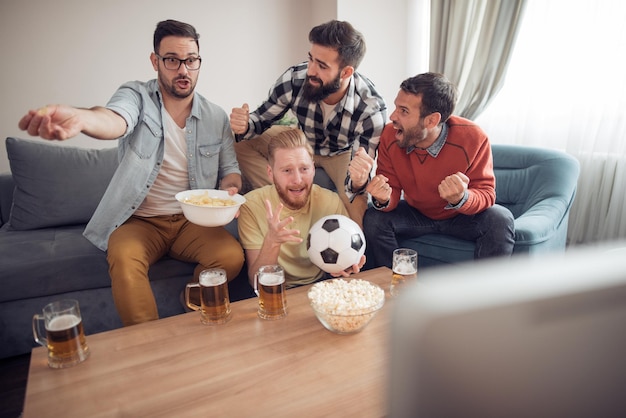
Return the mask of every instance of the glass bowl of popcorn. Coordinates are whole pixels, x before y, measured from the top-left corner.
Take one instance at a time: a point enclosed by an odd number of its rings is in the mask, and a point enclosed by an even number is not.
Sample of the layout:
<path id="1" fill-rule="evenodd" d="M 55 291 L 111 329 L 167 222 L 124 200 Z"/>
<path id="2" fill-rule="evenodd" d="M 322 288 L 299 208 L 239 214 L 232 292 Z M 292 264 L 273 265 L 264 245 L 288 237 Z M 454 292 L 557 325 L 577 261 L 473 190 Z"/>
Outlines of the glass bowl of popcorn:
<path id="1" fill-rule="evenodd" d="M 360 279 L 345 280 L 340 278 L 322 281 L 314 284 L 308 292 L 308 297 L 312 308 L 316 316 L 325 328 L 335 333 L 342 334 L 352 334 L 362 331 L 384 305 L 385 297 L 384 290 L 379 286 L 368 281 Z"/>
<path id="2" fill-rule="evenodd" d="M 175 195 L 176 200 L 178 201 L 186 218 L 191 222 L 198 225 L 212 227 L 223 226 L 231 222 L 237 213 L 240 207 L 247 200 L 239 194 L 229 195 L 227 191 L 214 189 L 195 189 L 180 192 Z"/>

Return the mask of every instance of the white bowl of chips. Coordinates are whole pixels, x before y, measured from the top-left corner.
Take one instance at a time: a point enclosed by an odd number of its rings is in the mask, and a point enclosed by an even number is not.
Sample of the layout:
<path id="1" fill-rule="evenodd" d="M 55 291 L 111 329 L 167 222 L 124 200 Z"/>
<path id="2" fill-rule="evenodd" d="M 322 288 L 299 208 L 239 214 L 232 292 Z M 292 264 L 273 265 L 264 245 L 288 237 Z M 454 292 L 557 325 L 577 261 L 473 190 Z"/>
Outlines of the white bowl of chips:
<path id="1" fill-rule="evenodd" d="M 231 222 L 237 213 L 240 207 L 246 200 L 241 194 L 229 195 L 227 191 L 223 190 L 209 189 L 196 189 L 179 192 L 175 196 L 176 200 L 180 203 L 183 213 L 188 220 L 197 225 L 210 227 L 223 226 Z"/>

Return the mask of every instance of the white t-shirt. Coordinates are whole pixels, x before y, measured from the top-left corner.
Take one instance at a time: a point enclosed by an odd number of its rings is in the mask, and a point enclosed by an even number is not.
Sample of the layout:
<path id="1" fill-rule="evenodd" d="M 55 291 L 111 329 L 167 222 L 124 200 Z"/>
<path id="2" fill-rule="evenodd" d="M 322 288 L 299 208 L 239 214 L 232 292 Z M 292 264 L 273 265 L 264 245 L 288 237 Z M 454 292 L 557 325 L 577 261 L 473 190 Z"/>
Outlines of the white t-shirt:
<path id="1" fill-rule="evenodd" d="M 189 189 L 186 134 L 185 136 L 185 128 L 180 128 L 164 108 L 163 113 L 163 119 L 165 135 L 164 159 L 156 179 L 146 197 L 134 214 L 146 217 L 162 215 L 167 215 L 183 213 L 179 203 L 175 198 L 176 193 Z"/>
<path id="2" fill-rule="evenodd" d="M 324 119 L 324 126 L 327 126 L 331 116 L 332 112 L 336 105 L 331 105 L 327 104 L 323 101 L 319 101 L 321 107 Z"/>

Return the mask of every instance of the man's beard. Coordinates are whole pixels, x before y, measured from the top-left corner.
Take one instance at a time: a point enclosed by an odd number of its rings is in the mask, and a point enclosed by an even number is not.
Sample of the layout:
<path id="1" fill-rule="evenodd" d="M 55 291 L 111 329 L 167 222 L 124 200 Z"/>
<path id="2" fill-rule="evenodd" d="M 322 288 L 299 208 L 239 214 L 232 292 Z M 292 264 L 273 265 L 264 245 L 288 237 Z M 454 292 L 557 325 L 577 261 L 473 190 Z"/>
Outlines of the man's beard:
<path id="1" fill-rule="evenodd" d="M 161 86 L 165 91 L 165 92 L 174 97 L 179 99 L 183 99 L 188 97 L 194 92 L 195 86 L 191 78 L 187 77 L 177 77 L 170 82 L 163 76 L 160 75 Z M 176 88 L 176 81 L 179 79 L 185 79 L 189 81 L 190 87 L 189 89 L 181 91 Z"/>
<path id="2" fill-rule="evenodd" d="M 283 188 L 276 186 L 276 189 L 280 199 L 285 205 L 288 208 L 292 210 L 298 210 L 304 207 L 308 203 L 311 191 L 312 185 L 311 183 L 307 189 L 305 194 L 301 196 L 301 199 L 295 200 L 291 199 L 286 188 Z"/>
<path id="3" fill-rule="evenodd" d="M 419 146 L 419 143 L 423 141 L 427 138 L 428 133 L 424 126 L 423 121 L 420 120 L 418 125 L 408 129 L 404 129 L 403 127 L 394 127 L 402 129 L 402 139 L 398 141 L 398 146 L 401 148 L 407 148 L 413 146 Z"/>
<path id="4" fill-rule="evenodd" d="M 330 95 L 336 92 L 340 89 L 341 85 L 341 79 L 339 73 L 336 78 L 329 84 L 324 84 L 320 78 L 312 77 L 307 75 L 304 86 L 303 93 L 304 98 L 312 102 L 318 102 L 326 98 Z M 316 87 L 308 81 L 312 79 L 320 83 L 320 86 Z"/>

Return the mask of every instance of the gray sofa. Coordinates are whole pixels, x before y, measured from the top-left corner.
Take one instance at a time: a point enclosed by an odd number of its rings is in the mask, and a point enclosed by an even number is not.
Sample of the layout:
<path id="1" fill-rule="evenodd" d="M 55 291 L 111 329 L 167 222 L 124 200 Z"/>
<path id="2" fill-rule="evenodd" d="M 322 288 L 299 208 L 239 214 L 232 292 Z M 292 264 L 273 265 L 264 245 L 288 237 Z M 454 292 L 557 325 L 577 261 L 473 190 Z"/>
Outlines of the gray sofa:
<path id="1" fill-rule="evenodd" d="M 73 298 L 79 300 L 85 331 L 87 335 L 117 328 L 122 326 L 112 299 L 106 254 L 95 247 L 81 235 L 83 230 L 100 199 L 117 165 L 117 148 L 91 150 L 53 144 L 43 141 L 7 138 L 6 145 L 12 173 L 0 174 L 0 339 L 0 358 L 27 353 L 34 347 L 31 323 L 33 315 L 41 312 L 43 306 L 52 301 L 64 298 Z M 161 318 L 185 312 L 178 297 L 192 276 L 194 265 L 165 257 L 151 267 L 149 275 Z M 241 274 L 229 284 L 232 301 L 254 296 L 246 278 L 245 265 Z M 233 235 L 237 236 L 236 222 L 226 226 Z"/>

